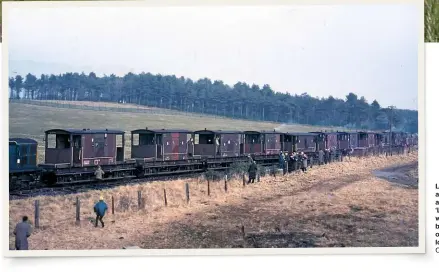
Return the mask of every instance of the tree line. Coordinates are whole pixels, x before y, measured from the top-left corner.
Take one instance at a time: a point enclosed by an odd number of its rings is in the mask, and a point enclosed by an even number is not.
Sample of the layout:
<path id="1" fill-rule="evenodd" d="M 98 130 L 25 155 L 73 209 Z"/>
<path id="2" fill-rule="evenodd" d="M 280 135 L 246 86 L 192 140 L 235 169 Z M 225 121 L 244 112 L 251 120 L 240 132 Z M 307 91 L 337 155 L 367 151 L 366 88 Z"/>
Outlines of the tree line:
<path id="1" fill-rule="evenodd" d="M 260 86 L 239 82 L 230 86 L 219 80 L 213 80 L 206 78 L 195 81 L 188 78 L 171 75 L 154 75 L 150 73 L 133 74 L 129 73 L 122 77 L 113 75 L 98 77 L 92 72 L 87 75 L 83 73 L 67 73 L 59 75 L 42 75 L 38 77 L 29 73 L 24 78 L 20 75 L 9 78 L 10 98 L 15 99 L 92 101 L 127 103 L 205 114 L 213 114 L 233 118 L 326 126 L 333 126 L 357 129 L 380 130 L 388 130 L 392 123 L 392 129 L 415 133 L 418 129 L 418 112 L 413 110 L 382 108 L 376 99 L 370 103 L 363 97 L 358 97 L 355 93 L 350 93 L 343 99 L 331 97 L 326 98 L 312 97 L 306 93 L 292 95 L 288 93 L 276 92 L 267 84 Z"/>

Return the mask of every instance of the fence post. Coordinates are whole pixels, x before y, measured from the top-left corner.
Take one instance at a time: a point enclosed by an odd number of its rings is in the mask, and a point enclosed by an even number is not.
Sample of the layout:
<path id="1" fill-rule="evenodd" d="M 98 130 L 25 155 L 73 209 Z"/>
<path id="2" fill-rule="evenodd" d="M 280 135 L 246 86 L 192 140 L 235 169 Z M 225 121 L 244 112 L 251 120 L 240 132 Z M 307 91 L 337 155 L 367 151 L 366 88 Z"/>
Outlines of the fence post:
<path id="1" fill-rule="evenodd" d="M 243 174 L 242 179 L 243 183 L 243 187 L 245 187 L 245 174 Z"/>
<path id="2" fill-rule="evenodd" d="M 228 187 L 227 186 L 227 174 L 224 181 L 224 189 L 227 194 Z"/>
<path id="3" fill-rule="evenodd" d="M 188 183 L 185 184 L 186 192 L 186 198 L 188 204 L 190 199 L 189 184 Z"/>
<path id="4" fill-rule="evenodd" d="M 141 192 L 139 189 L 138 194 L 138 208 L 141 209 L 141 208 L 142 202 L 141 204 L 142 200 L 141 196 Z"/>
<path id="5" fill-rule="evenodd" d="M 260 182 L 260 174 L 258 174 L 257 177 L 257 182 Z"/>
<path id="6" fill-rule="evenodd" d="M 39 220 L 40 216 L 39 205 L 39 200 L 35 200 L 35 228 L 37 228 L 38 230 L 39 226 Z"/>
<path id="7" fill-rule="evenodd" d="M 79 197 L 76 197 L 76 222 L 79 223 L 80 219 L 80 202 Z"/>
<path id="8" fill-rule="evenodd" d="M 113 196 L 111 197 L 112 201 L 111 199 L 112 203 L 112 213 L 114 216 L 114 197 Z"/>
<path id="9" fill-rule="evenodd" d="M 167 200 L 166 193 L 166 189 L 164 189 L 164 198 L 165 206 L 167 206 Z"/>
<path id="10" fill-rule="evenodd" d="M 210 195 L 210 179 L 208 179 L 207 182 L 207 193 L 209 197 Z"/>

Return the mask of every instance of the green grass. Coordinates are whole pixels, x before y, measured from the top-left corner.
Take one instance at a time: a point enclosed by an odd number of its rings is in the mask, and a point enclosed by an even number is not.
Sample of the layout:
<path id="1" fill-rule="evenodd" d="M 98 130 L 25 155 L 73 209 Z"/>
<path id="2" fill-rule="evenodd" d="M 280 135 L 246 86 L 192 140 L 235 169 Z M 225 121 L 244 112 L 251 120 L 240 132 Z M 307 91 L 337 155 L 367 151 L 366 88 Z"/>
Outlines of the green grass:
<path id="1" fill-rule="evenodd" d="M 425 0 L 424 3 L 425 8 L 424 9 L 424 17 L 425 15 L 424 21 L 425 31 L 424 35 L 425 42 L 439 42 L 439 0 Z"/>
<path id="2" fill-rule="evenodd" d="M 106 107 L 112 108 L 118 105 L 113 103 L 93 103 L 100 107 L 101 111 L 86 109 L 63 108 L 51 106 L 45 106 L 11 102 L 9 105 L 9 137 L 25 137 L 35 139 L 39 144 L 38 152 L 39 154 L 39 162 L 42 162 L 44 153 L 43 140 L 45 130 L 57 128 L 76 128 L 80 129 L 85 128 L 107 128 L 124 130 L 128 133 L 132 130 L 148 127 L 151 128 L 178 128 L 192 130 L 210 129 L 235 130 L 272 130 L 276 128 L 278 131 L 305 132 L 320 130 L 338 129 L 342 131 L 342 128 L 333 128 L 294 124 L 282 125 L 280 123 L 242 120 L 182 113 L 175 111 L 164 111 L 158 108 L 156 114 L 136 112 L 131 112 L 103 111 L 102 109 Z M 126 137 L 127 156 L 130 156 L 130 137 Z M 131 105 L 123 105 L 128 108 Z"/>

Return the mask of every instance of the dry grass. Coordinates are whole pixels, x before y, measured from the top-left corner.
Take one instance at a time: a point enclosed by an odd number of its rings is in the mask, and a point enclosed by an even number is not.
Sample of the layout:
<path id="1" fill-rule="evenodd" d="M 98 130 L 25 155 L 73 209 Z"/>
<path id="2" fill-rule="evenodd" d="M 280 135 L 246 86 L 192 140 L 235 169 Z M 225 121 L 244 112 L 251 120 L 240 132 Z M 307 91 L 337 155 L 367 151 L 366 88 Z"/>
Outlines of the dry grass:
<path id="1" fill-rule="evenodd" d="M 52 197 L 42 197 L 10 201 L 10 232 L 21 216 L 26 214 L 33 217 L 33 201 L 39 198 L 41 207 L 40 230 L 36 230 L 30 238 L 30 249 L 119 249 L 124 246 L 135 245 L 148 248 L 282 247 L 316 246 L 320 247 L 343 246 L 416 246 L 418 242 L 418 190 L 401 187 L 373 176 L 371 170 L 417 162 L 417 154 L 413 153 L 408 156 L 383 157 L 352 160 L 314 168 L 307 173 L 296 173 L 281 177 L 263 177 L 261 182 L 243 187 L 241 179 L 228 182 L 228 193 L 224 193 L 224 182 L 211 182 L 211 196 L 207 197 L 207 183 L 200 180 L 178 180 L 171 182 L 156 182 L 140 185 L 125 186 L 102 191 L 93 191 L 76 195 Z M 94 228 L 89 219 L 95 219 L 91 208 L 101 192 L 111 208 L 111 196 L 115 197 L 115 215 L 108 214 L 104 219 L 106 228 Z M 75 199 L 78 195 L 81 200 L 81 225 L 75 225 Z M 137 207 L 137 190 L 142 190 L 145 208 L 140 211 Z M 184 186 L 185 182 L 190 183 L 191 201 L 186 205 Z M 163 188 L 167 190 L 168 206 L 164 207 Z M 245 226 L 246 238 L 242 239 L 241 226 Z M 10 235 L 10 246 L 15 240 Z"/>
<path id="2" fill-rule="evenodd" d="M 276 128 L 281 131 L 292 131 L 303 132 L 320 130 L 328 128 L 300 125 L 282 125 L 278 123 L 261 122 L 202 116 L 177 114 L 155 114 L 103 111 L 85 110 L 81 110 L 69 108 L 59 108 L 53 107 L 14 103 L 9 103 L 9 129 L 10 137 L 27 137 L 32 138 L 38 141 L 39 145 L 38 151 L 39 155 L 38 159 L 41 164 L 44 159 L 44 146 L 43 139 L 45 130 L 56 128 L 110 128 L 123 130 L 130 134 L 131 130 L 148 127 L 153 128 L 183 128 L 191 130 L 198 130 L 206 128 L 211 129 L 236 130 L 271 130 Z M 126 157 L 130 157 L 130 137 L 126 137 Z M 92 104 L 101 107 L 112 107 L 112 103 L 94 103 Z M 129 107 L 134 105 L 123 105 Z M 92 102 L 79 102 L 82 103 L 90 103 Z"/>

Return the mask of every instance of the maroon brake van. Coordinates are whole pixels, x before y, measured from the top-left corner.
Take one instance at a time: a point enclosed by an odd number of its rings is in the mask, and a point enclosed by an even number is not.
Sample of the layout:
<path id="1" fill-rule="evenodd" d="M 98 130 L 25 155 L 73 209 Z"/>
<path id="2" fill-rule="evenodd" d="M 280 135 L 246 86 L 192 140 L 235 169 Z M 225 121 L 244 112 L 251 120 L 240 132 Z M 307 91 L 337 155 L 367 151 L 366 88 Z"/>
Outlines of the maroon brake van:
<path id="1" fill-rule="evenodd" d="M 241 144 L 242 132 L 237 131 L 233 131 L 211 130 L 203 129 L 205 130 L 194 131 L 194 155 L 197 156 L 212 158 L 219 157 L 236 157 L 240 155 L 240 148 Z"/>
<path id="2" fill-rule="evenodd" d="M 284 133 L 278 132 L 274 130 L 275 131 L 263 131 L 261 132 L 262 140 L 262 149 L 264 154 L 266 155 L 270 155 L 277 154 L 281 151 L 283 151 L 282 148 L 282 143 L 281 138 L 283 138 Z"/>
<path id="3" fill-rule="evenodd" d="M 262 146 L 263 140 L 263 136 L 260 132 L 256 131 L 244 131 L 242 135 L 243 140 L 242 138 L 241 144 L 242 148 L 241 149 L 241 153 L 242 155 L 253 154 L 262 154 L 263 152 L 263 144 Z"/>
<path id="4" fill-rule="evenodd" d="M 116 164 L 119 162 L 124 162 L 124 136 L 125 132 L 120 130 L 100 129 L 53 129 L 45 132 L 45 165 L 61 165 L 75 167 L 82 167 L 100 165 L 107 165 Z"/>
<path id="5" fill-rule="evenodd" d="M 131 131 L 131 154 L 132 159 L 157 160 L 161 160 L 165 161 L 170 160 L 185 160 L 193 156 L 193 132 L 182 129 L 140 129 Z"/>

